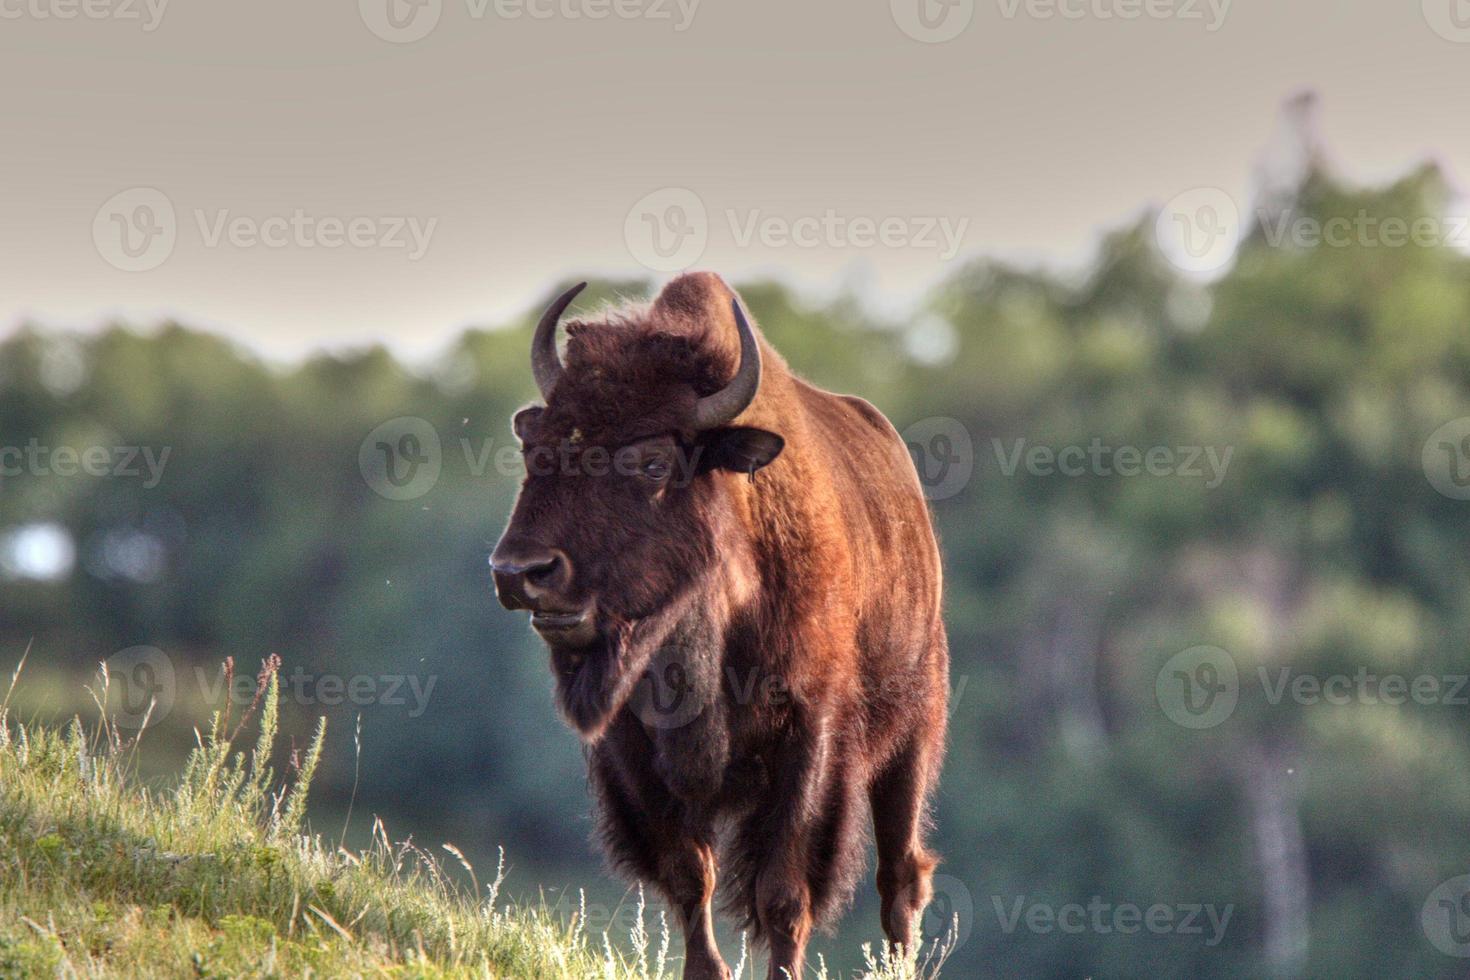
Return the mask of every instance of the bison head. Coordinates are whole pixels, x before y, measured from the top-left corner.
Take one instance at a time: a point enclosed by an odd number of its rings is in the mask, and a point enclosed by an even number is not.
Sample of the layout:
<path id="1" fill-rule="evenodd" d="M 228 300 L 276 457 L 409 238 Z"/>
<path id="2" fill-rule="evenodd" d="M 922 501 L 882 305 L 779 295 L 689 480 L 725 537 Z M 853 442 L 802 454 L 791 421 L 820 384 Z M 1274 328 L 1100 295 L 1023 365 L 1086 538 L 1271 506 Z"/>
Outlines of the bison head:
<path id="1" fill-rule="evenodd" d="M 626 702 L 654 654 L 678 628 L 682 637 L 709 632 L 690 628 L 722 592 L 708 587 L 739 535 L 737 474 L 753 474 L 780 454 L 784 440 L 770 431 L 730 424 L 755 400 L 762 373 L 760 344 L 737 299 L 717 276 L 691 275 L 675 280 L 645 312 L 612 314 L 599 321 L 569 323 L 565 362 L 558 356 L 555 335 L 559 318 L 586 283 L 564 292 L 543 315 L 532 340 L 532 371 L 545 404 L 522 408 L 512 426 L 520 442 L 527 472 L 510 521 L 491 558 L 496 591 L 504 607 L 531 611 L 531 624 L 550 649 L 562 711 L 585 738 L 596 739 Z"/>

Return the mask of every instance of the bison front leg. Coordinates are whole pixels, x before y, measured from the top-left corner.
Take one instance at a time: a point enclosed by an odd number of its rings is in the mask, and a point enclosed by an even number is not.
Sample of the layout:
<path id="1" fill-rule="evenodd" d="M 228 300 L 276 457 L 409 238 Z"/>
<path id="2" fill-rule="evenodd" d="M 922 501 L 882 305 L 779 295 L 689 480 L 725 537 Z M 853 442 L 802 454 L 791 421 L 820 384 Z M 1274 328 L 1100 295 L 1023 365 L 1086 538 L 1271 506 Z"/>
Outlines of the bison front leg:
<path id="1" fill-rule="evenodd" d="M 686 943 L 684 980 L 731 980 L 732 973 L 720 955 L 715 938 L 712 903 L 718 881 L 712 822 L 669 793 L 649 767 L 651 746 L 640 728 L 622 719 L 592 751 L 589 761 L 590 778 L 597 797 L 600 835 L 612 865 L 653 886 L 666 899 L 675 914 Z"/>
<path id="2" fill-rule="evenodd" d="M 920 916 L 932 898 L 932 877 L 939 860 L 925 848 L 923 841 L 923 812 L 926 794 L 923 769 L 906 755 L 877 779 L 870 790 L 878 858 L 877 885 L 880 897 L 882 925 L 889 942 L 910 953 L 922 939 L 917 930 Z"/>
<path id="3" fill-rule="evenodd" d="M 768 760 L 770 786 L 752 813 L 743 821 L 732 856 L 738 864 L 751 919 L 759 939 L 764 940 L 770 951 L 769 980 L 801 980 L 806 948 L 815 924 L 815 902 L 810 875 L 813 841 L 820 823 L 820 804 L 825 792 L 824 763 L 830 760 L 825 724 L 798 710 L 781 739 L 782 748 Z"/>
<path id="4" fill-rule="evenodd" d="M 802 978 L 806 947 L 812 931 L 811 899 L 805 877 L 800 869 L 784 864 L 769 866 L 761 872 L 756 885 L 756 902 L 760 931 L 768 940 L 770 951 L 768 977 L 772 980 L 790 980 Z"/>
<path id="5" fill-rule="evenodd" d="M 907 744 L 872 781 L 870 796 L 878 860 L 877 885 L 881 901 L 882 924 L 889 942 L 911 952 L 922 939 L 916 930 L 921 915 L 933 896 L 932 878 L 939 859 L 926 848 L 924 839 L 927 810 L 943 750 L 943 704 L 920 721 Z"/>
<path id="6" fill-rule="evenodd" d="M 669 867 L 661 887 L 676 912 L 686 945 L 684 980 L 731 980 L 732 973 L 719 954 L 714 931 L 712 903 L 716 882 L 716 868 L 713 849 L 706 845 L 699 845 L 677 859 L 678 867 Z"/>

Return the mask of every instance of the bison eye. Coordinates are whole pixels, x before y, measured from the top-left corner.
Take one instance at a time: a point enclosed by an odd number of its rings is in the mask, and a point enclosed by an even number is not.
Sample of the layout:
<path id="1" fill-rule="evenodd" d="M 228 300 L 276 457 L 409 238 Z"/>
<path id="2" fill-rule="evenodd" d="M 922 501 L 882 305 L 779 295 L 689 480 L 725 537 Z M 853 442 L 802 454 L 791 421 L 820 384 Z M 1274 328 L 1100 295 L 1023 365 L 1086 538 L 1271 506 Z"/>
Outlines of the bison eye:
<path id="1" fill-rule="evenodd" d="M 664 457 L 654 457 L 645 461 L 641 466 L 641 471 L 644 476 L 655 482 L 662 482 L 667 479 L 671 471 L 670 462 Z"/>

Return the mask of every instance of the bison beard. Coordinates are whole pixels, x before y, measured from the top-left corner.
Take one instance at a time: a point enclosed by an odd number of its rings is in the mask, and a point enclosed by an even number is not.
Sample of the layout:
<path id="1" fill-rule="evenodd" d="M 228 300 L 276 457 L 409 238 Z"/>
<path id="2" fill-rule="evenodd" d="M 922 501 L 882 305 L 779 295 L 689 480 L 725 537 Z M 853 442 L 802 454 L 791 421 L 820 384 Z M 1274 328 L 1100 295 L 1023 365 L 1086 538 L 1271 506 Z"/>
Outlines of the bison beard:
<path id="1" fill-rule="evenodd" d="M 800 976 L 810 933 L 832 922 L 849 901 L 862 870 L 868 820 L 871 815 L 884 932 L 890 941 L 912 947 L 937 860 L 925 846 L 929 805 L 944 752 L 949 658 L 940 609 L 940 563 L 928 509 L 907 449 L 885 417 L 863 400 L 823 392 L 796 378 L 749 324 L 735 295 L 718 276 L 692 273 L 670 282 L 650 307 L 570 324 L 565 364 L 557 352 L 554 329 L 577 290 L 565 292 L 544 315 L 533 341 L 532 370 L 547 404 L 518 412 L 513 426 L 528 452 L 620 453 L 637 465 L 618 473 L 529 473 L 491 563 L 502 604 L 528 610 L 548 643 L 560 710 L 584 739 L 601 843 L 614 868 L 656 887 L 670 903 L 686 940 L 685 978 L 728 980 L 730 973 L 715 943 L 712 908 L 716 893 L 770 951 L 769 977 Z M 693 461 L 684 480 L 670 481 L 669 458 Z"/>
<path id="2" fill-rule="evenodd" d="M 632 623 L 619 622 L 599 636 L 592 646 L 579 649 L 552 648 L 551 656 L 560 707 L 566 718 L 587 741 L 595 741 L 602 736 L 614 715 L 626 705 L 656 652 L 674 630 L 678 620 L 692 604 L 690 596 L 686 595 L 670 603 L 655 614 Z"/>

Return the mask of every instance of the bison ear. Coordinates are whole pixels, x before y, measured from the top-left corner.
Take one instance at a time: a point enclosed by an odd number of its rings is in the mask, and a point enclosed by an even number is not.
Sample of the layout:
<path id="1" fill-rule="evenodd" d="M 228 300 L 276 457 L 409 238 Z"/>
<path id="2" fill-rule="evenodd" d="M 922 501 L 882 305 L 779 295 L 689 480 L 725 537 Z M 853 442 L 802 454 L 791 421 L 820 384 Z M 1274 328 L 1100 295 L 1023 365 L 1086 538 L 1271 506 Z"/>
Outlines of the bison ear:
<path id="1" fill-rule="evenodd" d="M 516 437 L 523 443 L 528 441 L 544 410 L 539 406 L 528 406 L 516 412 L 512 419 L 511 426 Z"/>
<path id="2" fill-rule="evenodd" d="M 772 462 L 784 449 L 784 440 L 781 436 L 766 430 L 750 427 L 723 427 L 703 434 L 704 457 L 700 463 L 704 469 L 723 469 L 750 475 Z"/>

